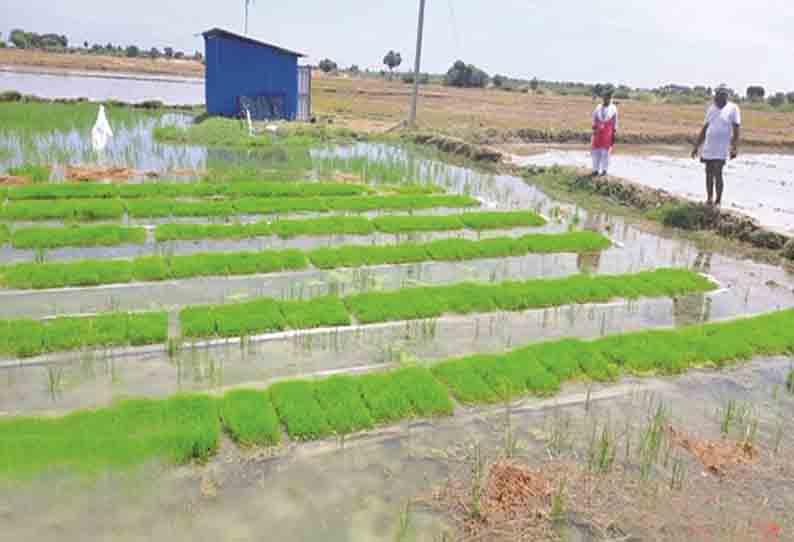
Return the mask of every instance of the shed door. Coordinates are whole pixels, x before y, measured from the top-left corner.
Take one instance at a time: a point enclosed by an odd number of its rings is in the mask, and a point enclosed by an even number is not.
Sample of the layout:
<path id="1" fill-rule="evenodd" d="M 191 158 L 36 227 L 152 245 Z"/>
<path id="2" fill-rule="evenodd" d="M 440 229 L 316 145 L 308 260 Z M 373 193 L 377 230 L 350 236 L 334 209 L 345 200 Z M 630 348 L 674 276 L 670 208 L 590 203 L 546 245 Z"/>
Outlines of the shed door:
<path id="1" fill-rule="evenodd" d="M 298 66 L 298 100 L 297 121 L 308 121 L 311 117 L 311 66 Z"/>

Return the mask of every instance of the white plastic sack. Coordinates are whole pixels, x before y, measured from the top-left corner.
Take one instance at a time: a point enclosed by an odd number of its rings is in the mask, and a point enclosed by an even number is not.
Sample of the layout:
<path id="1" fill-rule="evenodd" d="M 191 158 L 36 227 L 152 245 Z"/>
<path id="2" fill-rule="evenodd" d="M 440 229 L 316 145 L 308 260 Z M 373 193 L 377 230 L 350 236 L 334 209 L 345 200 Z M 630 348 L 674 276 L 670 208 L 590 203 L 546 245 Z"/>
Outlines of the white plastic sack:
<path id="1" fill-rule="evenodd" d="M 93 149 L 98 152 L 104 150 L 107 145 L 109 139 L 113 137 L 113 132 L 107 119 L 104 106 L 100 105 L 99 113 L 91 134 Z"/>

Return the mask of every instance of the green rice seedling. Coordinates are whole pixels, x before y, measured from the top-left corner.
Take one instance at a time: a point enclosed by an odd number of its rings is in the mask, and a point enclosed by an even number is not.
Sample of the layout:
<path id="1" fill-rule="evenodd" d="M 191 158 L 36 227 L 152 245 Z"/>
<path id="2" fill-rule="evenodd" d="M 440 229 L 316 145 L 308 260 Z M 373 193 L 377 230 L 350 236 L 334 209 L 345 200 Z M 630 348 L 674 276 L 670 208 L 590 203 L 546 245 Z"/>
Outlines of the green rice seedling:
<path id="1" fill-rule="evenodd" d="M 207 337 L 216 335 L 224 337 L 241 337 L 282 330 L 287 326 L 282 313 L 280 303 L 273 299 L 264 298 L 244 303 L 221 305 L 214 305 L 199 307 L 187 307 L 180 312 L 180 323 L 183 336 L 192 338 Z"/>
<path id="2" fill-rule="evenodd" d="M 30 182 L 35 184 L 46 183 L 49 181 L 51 174 L 51 169 L 49 166 L 40 164 L 25 164 L 20 166 L 12 167 L 8 168 L 8 175 L 27 178 Z"/>
<path id="3" fill-rule="evenodd" d="M 337 376 L 319 381 L 315 384 L 315 396 L 319 405 L 323 410 L 330 426 L 336 434 L 341 435 L 372 427 L 374 422 L 370 413 L 363 399 L 357 378 L 342 376 Z"/>
<path id="4" fill-rule="evenodd" d="M 286 197 L 318 197 L 341 196 L 351 196 L 371 193 L 373 190 L 365 185 L 346 183 L 331 183 L 327 182 L 305 183 L 288 182 L 284 183 L 262 182 L 239 182 L 231 185 L 227 190 L 227 194 L 234 197 L 250 197 L 263 198 Z"/>
<path id="5" fill-rule="evenodd" d="M 328 198 L 249 198 L 251 197 L 232 200 L 235 211 L 239 214 L 249 215 L 266 214 L 281 214 L 301 212 L 312 212 L 321 213 L 329 211 Z M 344 200 L 348 198 L 340 198 Z"/>
<path id="6" fill-rule="evenodd" d="M 11 234 L 8 226 L 4 224 L 0 224 L 0 245 L 4 245 L 8 243 L 11 238 Z"/>
<path id="7" fill-rule="evenodd" d="M 148 282 L 168 280 L 171 277 L 168 259 L 158 256 L 138 257 L 131 261 L 131 270 L 132 276 L 135 281 Z"/>
<path id="8" fill-rule="evenodd" d="M 172 202 L 171 209 L 172 216 L 177 217 L 228 217 L 236 214 L 233 202 L 221 200 L 215 201 L 183 201 L 177 200 Z"/>
<path id="9" fill-rule="evenodd" d="M 278 417 L 267 392 L 251 390 L 238 390 L 226 393 L 220 402 L 219 409 L 224 428 L 237 443 L 246 446 L 274 446 L 280 444 L 281 434 Z"/>
<path id="10" fill-rule="evenodd" d="M 63 183 L 57 184 L 42 184 L 13 187 L 8 190 L 8 198 L 11 200 L 45 200 L 68 199 L 105 199 L 118 197 L 118 188 L 114 185 L 90 183 L 75 184 Z"/>
<path id="11" fill-rule="evenodd" d="M 133 313 L 129 314 L 128 323 L 128 340 L 130 345 L 135 346 L 154 344 L 161 344 L 166 342 L 168 337 L 168 322 L 169 318 L 167 312 L 151 312 L 147 313 Z"/>
<path id="12" fill-rule="evenodd" d="M 611 242 L 608 238 L 596 232 L 586 231 L 577 231 L 560 234 L 529 234 L 521 237 L 516 240 L 518 247 L 516 252 L 521 254 L 532 253 L 551 253 L 572 252 L 577 253 L 598 252 L 610 248 Z"/>
<path id="13" fill-rule="evenodd" d="M 387 373 L 379 373 L 365 374 L 358 378 L 359 386 L 364 400 L 375 423 L 386 423 L 408 418 L 415 415 L 414 408 L 403 387 L 404 380 L 394 379 L 391 372 Z"/>
<path id="14" fill-rule="evenodd" d="M 432 368 L 433 374 L 450 389 L 454 397 L 459 401 L 465 403 L 473 403 L 494 402 L 498 399 L 497 394 L 476 369 L 475 366 L 481 363 L 491 363 L 494 356 L 472 356 L 462 359 L 450 360 L 437 365 Z"/>
<path id="15" fill-rule="evenodd" d="M 326 296 L 303 301 L 280 301 L 280 310 L 288 327 L 294 329 L 308 329 L 320 327 L 349 326 L 352 322 L 343 302 L 337 296 Z"/>
<path id="16" fill-rule="evenodd" d="M 158 225 L 155 230 L 155 239 L 160 242 L 179 240 L 226 239 L 243 239 L 270 235 L 272 231 L 270 225 L 264 222 L 253 224 L 211 224 L 207 225 L 193 224 L 166 224 Z"/>
<path id="17" fill-rule="evenodd" d="M 151 198 L 161 197 L 168 198 L 188 197 L 203 198 L 213 197 L 226 195 L 229 189 L 229 185 L 213 183 L 164 183 L 157 182 L 153 183 L 125 184 L 118 187 L 119 196 L 126 199 Z"/>
<path id="18" fill-rule="evenodd" d="M 453 414 L 454 407 L 447 390 L 442 384 L 433 378 L 432 374 L 428 369 L 417 367 L 409 367 L 390 373 L 390 377 L 396 381 L 396 385 L 400 386 L 412 404 L 413 412 L 418 416 L 423 417 Z"/>
<path id="19" fill-rule="evenodd" d="M 468 213 L 461 215 L 461 220 L 467 228 L 479 231 L 493 229 L 505 229 L 519 227 L 537 227 L 545 225 L 546 221 L 541 216 L 534 212 L 530 211 L 515 211 L 511 212 L 488 212 Z"/>
<path id="20" fill-rule="evenodd" d="M 393 246 L 345 246 L 333 248 L 325 248 L 315 249 L 309 252 L 308 256 L 312 264 L 321 269 L 332 269 L 350 267 L 359 267 L 367 265 L 377 265 L 421 262 L 429 259 L 426 249 L 421 245 L 407 243 Z"/>
<path id="21" fill-rule="evenodd" d="M 20 201 L 8 203 L 2 210 L 2 217 L 16 221 L 68 220 L 84 221 L 120 219 L 124 213 L 124 207 L 119 200 L 69 200 L 57 201 Z"/>
<path id="22" fill-rule="evenodd" d="M 374 226 L 380 232 L 392 234 L 425 231 L 452 231 L 464 229 L 464 225 L 460 215 L 438 215 L 416 216 L 395 216 L 385 215 L 377 217 L 373 220 Z"/>
<path id="23" fill-rule="evenodd" d="M 193 395 L 181 395 L 165 400 L 126 400 L 107 408 L 77 412 L 61 418 L 33 418 L 17 417 L 0 421 L 0 479 L 23 480 L 60 472 L 82 475 L 98 475 L 109 469 L 126 469 L 136 467 L 154 459 L 180 464 L 196 459 L 205 460 L 217 448 L 220 430 L 219 420 L 215 401 L 207 396 Z"/>
<path id="24" fill-rule="evenodd" d="M 66 287 L 91 286 L 103 284 L 126 283 L 132 281 L 132 265 L 130 261 L 112 260 L 99 262 L 86 260 L 66 263 L 21 263 L 6 266 L 0 269 L 0 283 L 7 287 L 17 289 L 45 289 Z"/>
<path id="25" fill-rule="evenodd" d="M 161 218 L 170 217 L 173 212 L 173 207 L 175 200 L 151 198 L 147 198 L 144 200 L 124 200 L 125 209 L 131 218 Z"/>
<path id="26" fill-rule="evenodd" d="M 382 193 L 390 193 L 406 195 L 437 194 L 445 191 L 442 187 L 434 184 L 422 183 L 405 183 L 401 184 L 381 184 L 377 186 L 378 191 Z"/>
<path id="27" fill-rule="evenodd" d="M 281 421 L 285 426 L 291 438 L 299 440 L 309 440 L 322 438 L 331 434 L 333 430 L 327 419 L 325 411 L 318 401 L 315 395 L 315 386 L 313 382 L 295 380 L 278 383 L 271 386 L 270 391 L 273 403 Z"/>
<path id="28" fill-rule="evenodd" d="M 371 221 L 363 217 L 353 216 L 349 217 L 343 216 L 335 216 L 301 220 L 275 220 L 271 225 L 272 232 L 284 239 L 288 239 L 301 236 L 334 235 L 371 235 L 375 230 Z"/>
<path id="29" fill-rule="evenodd" d="M 468 196 L 451 195 L 409 196 L 396 195 L 398 196 L 363 196 L 326 198 L 326 205 L 331 210 L 339 211 L 362 212 L 381 210 L 408 211 L 438 208 L 465 208 L 479 206 L 481 202 Z"/>
<path id="30" fill-rule="evenodd" d="M 790 395 L 794 395 L 794 367 L 789 368 L 786 378 L 786 390 Z"/>
<path id="31" fill-rule="evenodd" d="M 46 228 L 40 227 L 20 228 L 15 230 L 12 237 L 12 247 L 19 249 L 55 248 L 64 247 L 115 246 L 126 244 L 144 244 L 146 239 L 146 231 L 142 228 L 111 225 L 93 226 L 79 226 L 75 225 L 62 228 Z"/>

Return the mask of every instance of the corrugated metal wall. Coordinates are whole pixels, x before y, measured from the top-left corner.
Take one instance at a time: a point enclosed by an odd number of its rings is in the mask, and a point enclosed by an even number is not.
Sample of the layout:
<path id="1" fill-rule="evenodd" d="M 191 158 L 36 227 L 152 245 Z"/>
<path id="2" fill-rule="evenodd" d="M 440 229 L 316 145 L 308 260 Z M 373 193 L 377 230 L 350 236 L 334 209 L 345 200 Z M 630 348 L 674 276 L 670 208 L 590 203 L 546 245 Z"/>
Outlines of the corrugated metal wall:
<path id="1" fill-rule="evenodd" d="M 298 106 L 298 78 L 297 57 L 282 52 L 275 49 L 218 36 L 205 38 L 206 78 L 205 86 L 207 110 L 209 114 L 231 116 L 239 114 L 239 96 L 280 95 L 284 96 L 285 118 L 292 119 L 296 118 Z"/>

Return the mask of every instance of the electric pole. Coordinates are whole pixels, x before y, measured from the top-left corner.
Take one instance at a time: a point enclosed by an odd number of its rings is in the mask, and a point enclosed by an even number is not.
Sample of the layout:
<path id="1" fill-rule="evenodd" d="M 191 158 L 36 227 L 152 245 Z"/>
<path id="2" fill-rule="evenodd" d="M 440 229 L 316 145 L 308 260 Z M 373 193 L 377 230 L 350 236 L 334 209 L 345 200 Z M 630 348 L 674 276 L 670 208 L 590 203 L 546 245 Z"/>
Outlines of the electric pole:
<path id="1" fill-rule="evenodd" d="M 253 0 L 244 0 L 245 2 L 245 17 L 244 34 L 248 36 L 249 18 L 249 6 L 252 1 Z"/>
<path id="2" fill-rule="evenodd" d="M 425 6 L 426 0 L 420 0 L 417 36 L 417 43 L 415 60 L 414 81 L 413 92 L 409 116 L 408 123 L 408 128 L 414 128 L 416 123 L 419 86 L 420 73 L 421 69 L 421 59 L 423 36 Z"/>

